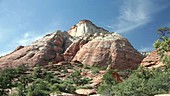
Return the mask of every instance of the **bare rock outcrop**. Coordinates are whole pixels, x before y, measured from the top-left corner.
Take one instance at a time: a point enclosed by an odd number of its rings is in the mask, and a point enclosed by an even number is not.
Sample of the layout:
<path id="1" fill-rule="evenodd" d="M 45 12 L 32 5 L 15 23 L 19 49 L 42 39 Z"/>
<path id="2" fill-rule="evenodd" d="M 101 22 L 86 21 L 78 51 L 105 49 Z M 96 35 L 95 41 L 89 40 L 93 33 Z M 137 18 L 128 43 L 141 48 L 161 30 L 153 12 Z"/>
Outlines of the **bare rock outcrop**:
<path id="1" fill-rule="evenodd" d="M 72 61 L 78 61 L 84 64 L 92 65 L 96 64 L 100 66 L 108 66 L 110 63 L 111 65 L 111 67 L 117 69 L 133 69 L 137 68 L 141 61 L 142 61 L 143 57 L 140 53 L 136 51 L 128 41 L 128 40 L 124 38 L 118 34 L 114 33 L 108 33 L 106 34 L 98 34 L 97 37 L 94 33 L 93 37 L 92 35 L 90 41 L 82 46 L 78 52 L 77 52 Z"/>
<path id="2" fill-rule="evenodd" d="M 79 50 L 80 50 L 81 47 L 88 42 L 87 40 L 79 39 L 75 41 L 66 49 L 66 51 L 64 53 L 64 59 L 67 61 L 71 61 Z"/>
<path id="3" fill-rule="evenodd" d="M 141 66 L 147 67 L 151 69 L 154 68 L 164 67 L 166 65 L 162 63 L 160 59 L 160 57 L 155 49 L 155 51 L 154 51 L 152 51 L 146 58 L 145 57 L 141 63 Z"/>
<path id="4" fill-rule="evenodd" d="M 65 61 L 70 62 L 70 61 L 77 62 L 84 64 L 92 65 L 96 64 L 102 67 L 105 66 L 111 65 L 112 68 L 117 69 L 133 69 L 137 68 L 141 61 L 142 61 L 143 57 L 140 53 L 136 51 L 126 38 L 124 38 L 120 35 L 116 33 L 112 33 L 100 27 L 98 27 L 88 20 L 81 20 L 79 23 L 71 27 L 71 29 L 67 32 L 63 32 L 59 31 L 49 34 L 27 46 L 19 46 L 16 50 L 9 54 L 0 58 L 0 67 L 10 67 L 8 66 L 14 67 L 22 64 L 30 66 L 35 66 L 33 65 L 39 64 L 44 65 L 50 63 L 48 62 L 56 63 L 61 61 Z"/>
<path id="5" fill-rule="evenodd" d="M 90 95 L 98 93 L 95 91 L 97 90 L 91 89 L 77 89 L 75 92 L 80 95 Z"/>
<path id="6" fill-rule="evenodd" d="M 48 64 L 48 62 L 56 62 L 63 61 L 64 59 L 62 55 L 66 49 L 72 42 L 72 40 L 69 34 L 66 32 L 56 31 L 58 32 L 56 32 L 49 34 L 48 34 L 41 39 L 38 40 L 34 42 L 30 45 L 26 46 L 19 46 L 16 50 L 9 54 L 0 58 L 0 67 L 15 67 L 19 65 L 23 64 L 27 66 L 33 66 L 37 64 L 42 64 L 40 65 Z"/>
<path id="7" fill-rule="evenodd" d="M 72 36 L 78 37 L 83 36 L 88 33 L 90 34 L 99 33 L 108 33 L 108 31 L 100 27 L 98 27 L 91 22 L 92 21 L 86 20 L 81 20 L 79 23 L 71 27 L 69 31 L 67 32 Z"/>

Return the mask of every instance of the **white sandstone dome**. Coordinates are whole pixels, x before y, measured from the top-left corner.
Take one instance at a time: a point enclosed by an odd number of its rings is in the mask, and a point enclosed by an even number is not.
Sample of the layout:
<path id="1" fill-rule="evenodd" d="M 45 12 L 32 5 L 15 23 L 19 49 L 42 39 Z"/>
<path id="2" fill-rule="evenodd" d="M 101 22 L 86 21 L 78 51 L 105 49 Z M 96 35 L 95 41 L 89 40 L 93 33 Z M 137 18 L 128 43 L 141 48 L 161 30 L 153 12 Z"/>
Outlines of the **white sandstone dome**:
<path id="1" fill-rule="evenodd" d="M 84 36 L 86 34 L 103 33 L 108 33 L 108 31 L 102 28 L 98 27 L 91 22 L 92 21 L 86 20 L 81 20 L 79 23 L 71 27 L 69 31 L 67 32 L 72 36 L 77 37 Z"/>

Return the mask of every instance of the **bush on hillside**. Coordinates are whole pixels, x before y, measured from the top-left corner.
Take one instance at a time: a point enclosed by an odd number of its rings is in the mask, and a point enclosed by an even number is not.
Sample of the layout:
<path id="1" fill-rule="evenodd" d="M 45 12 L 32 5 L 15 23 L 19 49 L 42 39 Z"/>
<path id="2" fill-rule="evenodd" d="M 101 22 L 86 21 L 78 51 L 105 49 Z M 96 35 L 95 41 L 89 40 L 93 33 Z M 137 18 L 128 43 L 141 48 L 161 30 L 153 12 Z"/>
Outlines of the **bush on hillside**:
<path id="1" fill-rule="evenodd" d="M 152 95 L 158 94 L 169 93 L 170 91 L 170 85 L 169 87 L 170 81 L 170 71 L 165 69 L 164 71 L 160 70 L 161 69 L 152 70 L 141 68 L 137 69 L 139 70 L 134 71 L 132 75 L 126 80 L 124 82 L 112 87 L 113 90 L 116 96 L 154 96 Z"/>

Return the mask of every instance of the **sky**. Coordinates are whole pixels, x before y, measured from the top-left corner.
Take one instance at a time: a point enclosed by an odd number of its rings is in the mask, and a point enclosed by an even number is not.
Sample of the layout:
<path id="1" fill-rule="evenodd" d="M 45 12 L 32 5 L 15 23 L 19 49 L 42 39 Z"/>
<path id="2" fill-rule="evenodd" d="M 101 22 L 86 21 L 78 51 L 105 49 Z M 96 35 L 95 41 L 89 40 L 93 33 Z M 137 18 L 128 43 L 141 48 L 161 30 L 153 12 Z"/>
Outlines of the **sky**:
<path id="1" fill-rule="evenodd" d="M 72 25 L 76 24 L 81 20 L 86 19 L 92 21 L 94 24 L 112 32 L 116 32 L 127 38 L 132 45 L 139 51 L 150 51 L 154 50 L 153 45 L 154 41 L 158 39 L 157 29 L 165 26 L 170 27 L 170 0 L 0 0 L 0 56 L 4 55 L 14 50 L 17 46 L 21 45 L 25 46 L 38 39 L 43 37 L 46 33 L 51 33 L 57 30 L 68 31 Z"/>

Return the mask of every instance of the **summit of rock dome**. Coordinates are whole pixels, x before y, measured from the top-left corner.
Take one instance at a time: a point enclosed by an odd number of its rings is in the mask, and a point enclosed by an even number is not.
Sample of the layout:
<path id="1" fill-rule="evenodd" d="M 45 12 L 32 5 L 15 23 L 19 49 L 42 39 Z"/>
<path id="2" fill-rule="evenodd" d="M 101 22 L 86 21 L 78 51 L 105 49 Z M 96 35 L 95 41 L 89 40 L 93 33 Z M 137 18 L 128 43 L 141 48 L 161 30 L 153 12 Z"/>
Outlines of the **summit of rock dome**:
<path id="1" fill-rule="evenodd" d="M 97 26 L 90 21 L 88 20 L 82 20 L 80 21 L 75 25 L 72 26 L 68 32 L 70 35 L 75 37 L 84 36 L 86 34 L 102 33 L 106 33 L 110 32 L 102 28 Z"/>

